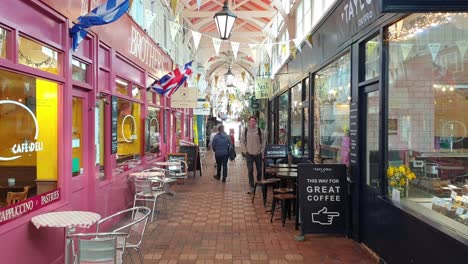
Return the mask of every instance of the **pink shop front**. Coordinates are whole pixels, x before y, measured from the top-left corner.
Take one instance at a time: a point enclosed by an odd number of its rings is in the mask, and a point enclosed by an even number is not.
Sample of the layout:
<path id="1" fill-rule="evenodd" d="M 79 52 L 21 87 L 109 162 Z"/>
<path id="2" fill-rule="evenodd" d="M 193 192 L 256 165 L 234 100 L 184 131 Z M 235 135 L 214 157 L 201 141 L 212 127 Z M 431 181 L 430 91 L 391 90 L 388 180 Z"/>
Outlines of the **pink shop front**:
<path id="1" fill-rule="evenodd" d="M 130 206 L 132 201 L 127 179 L 129 173 L 147 167 L 153 162 L 164 159 L 166 153 L 175 152 L 178 140 L 192 141 L 191 123 L 192 113 L 182 109 L 170 109 L 170 100 L 145 90 L 153 81 L 172 69 L 173 65 L 169 56 L 127 15 L 112 24 L 93 28 L 76 52 L 72 52 L 68 30 L 74 19 L 96 6 L 82 6 L 82 1 L 45 1 L 8 0 L 8 8 L 0 8 L 0 161 L 0 259 L 14 263 L 63 263 L 63 229 L 44 228 L 36 229 L 30 222 L 33 216 L 52 211 L 75 210 L 93 211 L 105 216 Z M 8 193 L 20 193 L 28 198 L 24 201 L 13 204 Z"/>

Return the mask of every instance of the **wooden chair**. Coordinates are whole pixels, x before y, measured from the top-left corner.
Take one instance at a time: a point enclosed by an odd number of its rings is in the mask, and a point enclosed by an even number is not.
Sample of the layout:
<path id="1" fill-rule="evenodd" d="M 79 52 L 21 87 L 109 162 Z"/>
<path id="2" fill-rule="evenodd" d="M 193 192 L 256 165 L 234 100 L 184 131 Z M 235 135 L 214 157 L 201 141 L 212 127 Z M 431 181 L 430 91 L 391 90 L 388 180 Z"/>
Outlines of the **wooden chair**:
<path id="1" fill-rule="evenodd" d="M 23 201 L 27 199 L 29 190 L 29 186 L 25 186 L 23 192 L 8 192 L 6 198 L 7 207 L 9 205 L 15 204 L 19 202 Z"/>

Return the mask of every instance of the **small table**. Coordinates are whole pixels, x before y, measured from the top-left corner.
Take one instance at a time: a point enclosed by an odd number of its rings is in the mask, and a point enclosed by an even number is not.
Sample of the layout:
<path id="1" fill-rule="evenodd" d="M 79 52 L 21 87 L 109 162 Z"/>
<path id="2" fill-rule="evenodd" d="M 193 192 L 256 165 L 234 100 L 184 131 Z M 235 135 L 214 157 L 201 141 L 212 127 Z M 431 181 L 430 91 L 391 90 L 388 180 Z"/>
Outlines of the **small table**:
<path id="1" fill-rule="evenodd" d="M 272 164 L 267 167 L 274 168 L 297 168 L 297 164 Z"/>
<path id="2" fill-rule="evenodd" d="M 147 178 L 160 177 L 164 177 L 165 175 L 165 173 L 164 172 L 156 171 L 150 171 L 146 172 L 137 172 L 131 173 L 128 175 L 134 177 Z"/>
<path id="3" fill-rule="evenodd" d="M 74 228 L 78 227 L 83 228 L 88 228 L 98 222 L 102 217 L 98 214 L 93 212 L 81 211 L 62 211 L 56 212 L 47 213 L 35 216 L 31 220 L 35 227 L 39 229 L 41 227 L 52 227 L 65 228 L 65 263 L 68 264 L 69 262 L 69 240 L 67 239 L 68 235 L 72 232 Z"/>
<path id="4" fill-rule="evenodd" d="M 180 166 L 180 162 L 171 162 L 165 161 L 167 162 L 155 162 L 154 165 L 161 166 Z"/>

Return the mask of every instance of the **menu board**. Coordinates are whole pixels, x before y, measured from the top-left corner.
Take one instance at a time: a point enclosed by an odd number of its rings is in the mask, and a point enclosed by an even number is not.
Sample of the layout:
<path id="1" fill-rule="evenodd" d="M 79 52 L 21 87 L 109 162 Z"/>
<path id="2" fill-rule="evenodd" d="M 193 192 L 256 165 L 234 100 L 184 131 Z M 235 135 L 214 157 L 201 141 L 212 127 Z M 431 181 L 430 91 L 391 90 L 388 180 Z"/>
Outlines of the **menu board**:
<path id="1" fill-rule="evenodd" d="M 267 158 L 286 158 L 288 154 L 287 145 L 266 145 L 265 150 L 264 157 Z"/>
<path id="2" fill-rule="evenodd" d="M 299 204 L 301 219 L 301 230 L 302 234 L 314 233 L 345 234 L 346 230 L 346 165 L 342 164 L 316 164 L 302 163 L 298 165 L 298 178 Z"/>
<path id="3" fill-rule="evenodd" d="M 350 118 L 349 139 L 349 163 L 352 165 L 357 165 L 358 161 L 358 150 L 357 146 L 358 138 L 358 106 L 357 102 L 353 102 L 351 103 L 350 112 Z"/>
<path id="4" fill-rule="evenodd" d="M 112 96 L 111 111 L 111 154 L 113 154 L 117 153 L 118 143 L 117 128 L 118 130 L 118 98 L 114 96 Z"/>
<path id="5" fill-rule="evenodd" d="M 194 145 L 196 146 L 180 146 L 179 148 L 179 152 L 182 153 L 187 153 L 187 160 L 188 170 L 193 172 L 195 176 L 197 169 L 197 165 L 199 165 L 199 159 L 198 150 L 198 146 Z"/>

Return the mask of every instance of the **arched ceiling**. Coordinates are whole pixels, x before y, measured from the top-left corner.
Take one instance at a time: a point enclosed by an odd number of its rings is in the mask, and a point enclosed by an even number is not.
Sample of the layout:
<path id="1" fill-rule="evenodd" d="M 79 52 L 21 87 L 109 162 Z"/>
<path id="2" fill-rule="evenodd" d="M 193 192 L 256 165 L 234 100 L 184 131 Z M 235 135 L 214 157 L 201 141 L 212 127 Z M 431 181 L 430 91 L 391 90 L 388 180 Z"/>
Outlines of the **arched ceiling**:
<path id="1" fill-rule="evenodd" d="M 213 18 L 214 14 L 222 9 L 225 0 L 202 0 L 200 9 L 197 8 L 197 0 L 179 0 L 175 14 L 179 14 L 180 19 L 193 30 L 202 33 L 202 37 L 196 53 L 196 60 L 204 66 L 208 78 L 213 75 L 221 76 L 225 74 L 229 64 L 231 66 L 233 74 L 239 76 L 241 71 L 245 71 L 253 79 L 256 67 L 248 44 L 258 44 L 263 42 L 268 36 L 272 37 L 275 35 L 269 30 L 273 19 L 279 12 L 283 17 L 287 16 L 281 8 L 278 10 L 276 6 L 281 6 L 280 0 L 228 0 L 229 10 L 235 14 L 237 18 L 229 40 L 222 43 L 217 57 L 210 37 L 219 38 L 218 32 Z M 232 54 L 230 41 L 241 43 L 236 60 Z M 191 42 L 191 33 L 188 40 L 186 41 Z"/>

